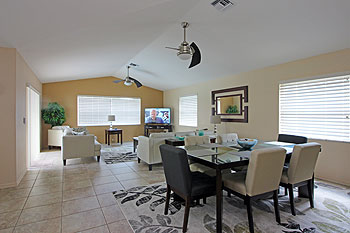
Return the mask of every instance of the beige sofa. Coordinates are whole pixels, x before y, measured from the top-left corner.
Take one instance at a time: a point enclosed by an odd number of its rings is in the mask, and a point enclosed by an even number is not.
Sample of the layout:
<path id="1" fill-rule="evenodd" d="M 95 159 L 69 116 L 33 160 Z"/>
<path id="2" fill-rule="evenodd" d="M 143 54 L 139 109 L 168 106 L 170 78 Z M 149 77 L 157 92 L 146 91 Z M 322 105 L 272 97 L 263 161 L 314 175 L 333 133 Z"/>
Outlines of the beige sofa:
<path id="1" fill-rule="evenodd" d="M 53 128 L 48 130 L 48 145 L 49 149 L 54 146 L 61 147 L 62 145 L 62 137 L 65 129 L 70 128 L 69 126 L 54 126 Z"/>
<path id="2" fill-rule="evenodd" d="M 99 162 L 100 161 L 101 151 L 101 145 L 96 139 L 94 135 L 66 135 L 62 137 L 62 148 L 61 152 L 62 156 L 63 164 L 66 165 L 66 160 L 68 159 L 77 158 L 81 158 L 97 156 L 97 161 Z"/>
<path id="3" fill-rule="evenodd" d="M 151 133 L 149 137 L 143 136 L 139 136 L 138 139 L 137 153 L 138 159 L 143 161 L 149 165 L 149 170 L 152 170 L 152 165 L 155 164 L 160 163 L 162 162 L 159 147 L 160 145 L 165 144 L 165 139 L 174 138 L 175 134 L 171 132 L 167 133 Z"/>
<path id="4" fill-rule="evenodd" d="M 139 136 L 138 139 L 137 154 L 139 162 L 141 161 L 141 160 L 149 165 L 149 170 L 152 170 L 152 165 L 155 164 L 162 163 L 159 147 L 160 145 L 165 144 L 165 139 L 170 139 L 176 137 L 180 137 L 195 136 L 199 134 L 199 131 L 188 131 L 184 132 L 178 132 L 172 133 L 174 132 L 164 133 L 152 133 L 149 137 L 143 136 Z M 203 130 L 204 135 L 211 137 L 215 136 L 214 132 L 210 130 L 205 130 L 204 132 Z"/>

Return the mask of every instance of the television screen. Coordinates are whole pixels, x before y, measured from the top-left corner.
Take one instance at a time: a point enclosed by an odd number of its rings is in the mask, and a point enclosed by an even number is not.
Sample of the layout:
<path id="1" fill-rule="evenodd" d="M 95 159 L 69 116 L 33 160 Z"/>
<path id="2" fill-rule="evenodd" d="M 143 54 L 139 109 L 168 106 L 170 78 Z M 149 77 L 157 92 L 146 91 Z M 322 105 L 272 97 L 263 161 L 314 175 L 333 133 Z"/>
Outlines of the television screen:
<path id="1" fill-rule="evenodd" d="M 170 124 L 171 122 L 171 112 L 170 108 L 145 108 L 145 123 L 148 124 Z"/>

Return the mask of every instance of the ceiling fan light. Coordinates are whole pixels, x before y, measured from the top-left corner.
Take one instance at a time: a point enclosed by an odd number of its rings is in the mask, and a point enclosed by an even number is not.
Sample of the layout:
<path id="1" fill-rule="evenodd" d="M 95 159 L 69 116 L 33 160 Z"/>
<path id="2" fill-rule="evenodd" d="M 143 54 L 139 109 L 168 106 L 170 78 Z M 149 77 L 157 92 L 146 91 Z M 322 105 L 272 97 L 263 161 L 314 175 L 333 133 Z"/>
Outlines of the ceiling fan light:
<path id="1" fill-rule="evenodd" d="M 125 80 L 127 81 L 124 81 L 124 85 L 129 86 L 133 85 L 131 84 L 133 83 L 129 80 Z"/>
<path id="2" fill-rule="evenodd" d="M 188 53 L 178 53 L 178 57 L 182 60 L 189 60 L 192 56 L 192 54 Z"/>

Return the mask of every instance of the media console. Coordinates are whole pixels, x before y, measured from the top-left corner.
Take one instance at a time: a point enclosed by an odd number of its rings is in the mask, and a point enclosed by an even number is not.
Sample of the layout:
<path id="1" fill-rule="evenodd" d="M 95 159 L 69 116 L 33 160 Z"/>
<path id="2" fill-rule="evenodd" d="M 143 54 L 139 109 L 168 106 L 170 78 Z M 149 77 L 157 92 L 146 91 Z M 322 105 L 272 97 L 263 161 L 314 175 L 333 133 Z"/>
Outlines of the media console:
<path id="1" fill-rule="evenodd" d="M 156 129 L 166 129 L 169 131 L 167 132 L 172 132 L 172 125 L 170 124 L 145 124 L 144 127 L 144 134 L 145 136 L 149 136 L 149 130 Z"/>

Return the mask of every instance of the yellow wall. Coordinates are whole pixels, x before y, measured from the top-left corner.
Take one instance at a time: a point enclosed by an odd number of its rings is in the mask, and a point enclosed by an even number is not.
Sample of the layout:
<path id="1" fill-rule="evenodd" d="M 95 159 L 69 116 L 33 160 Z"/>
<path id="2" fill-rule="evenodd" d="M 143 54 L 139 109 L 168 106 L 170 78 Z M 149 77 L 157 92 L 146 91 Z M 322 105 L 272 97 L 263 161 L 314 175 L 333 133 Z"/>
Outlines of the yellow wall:
<path id="1" fill-rule="evenodd" d="M 173 108 L 174 124 L 176 131 L 192 130 L 195 128 L 187 127 L 181 127 L 178 123 L 178 101 L 179 97 L 189 95 L 198 94 L 198 128 L 212 128 L 209 122 L 209 117 L 211 113 L 211 91 L 226 88 L 249 85 L 249 123 L 223 123 L 218 126 L 218 133 L 237 132 L 240 137 L 245 137 L 256 138 L 264 140 L 276 140 L 278 135 L 279 115 L 279 106 L 278 99 L 279 83 L 282 81 L 321 76 L 341 72 L 350 72 L 350 49 L 338 51 L 283 64 L 243 73 L 182 88 L 166 91 L 164 93 L 164 105 Z M 340 183 L 350 185 L 350 173 L 348 167 L 350 163 L 350 143 L 316 140 L 318 142 L 322 144 L 322 152 L 318 161 L 316 172 L 317 177 Z"/>
<path id="2" fill-rule="evenodd" d="M 141 97 L 141 121 L 142 125 L 134 126 L 117 126 L 115 127 L 123 129 L 123 141 L 132 141 L 132 137 L 135 136 L 143 135 L 144 117 L 144 108 L 151 107 L 163 107 L 163 92 L 155 89 L 144 86 L 138 89 L 135 85 L 128 87 L 122 84 L 124 83 L 114 84 L 113 81 L 117 79 L 113 77 L 104 77 L 100 78 L 96 78 L 61 82 L 43 84 L 43 92 L 42 99 L 43 107 L 46 107 L 49 102 L 57 102 L 65 108 L 67 121 L 63 124 L 72 127 L 77 127 L 77 96 L 80 95 L 115 96 L 128 97 Z M 108 126 L 96 126 L 94 127 L 87 127 L 90 133 L 98 137 L 99 142 L 104 143 L 104 130 L 110 127 Z M 50 127 L 50 125 L 42 124 L 42 147 L 47 148 L 47 131 Z"/>

